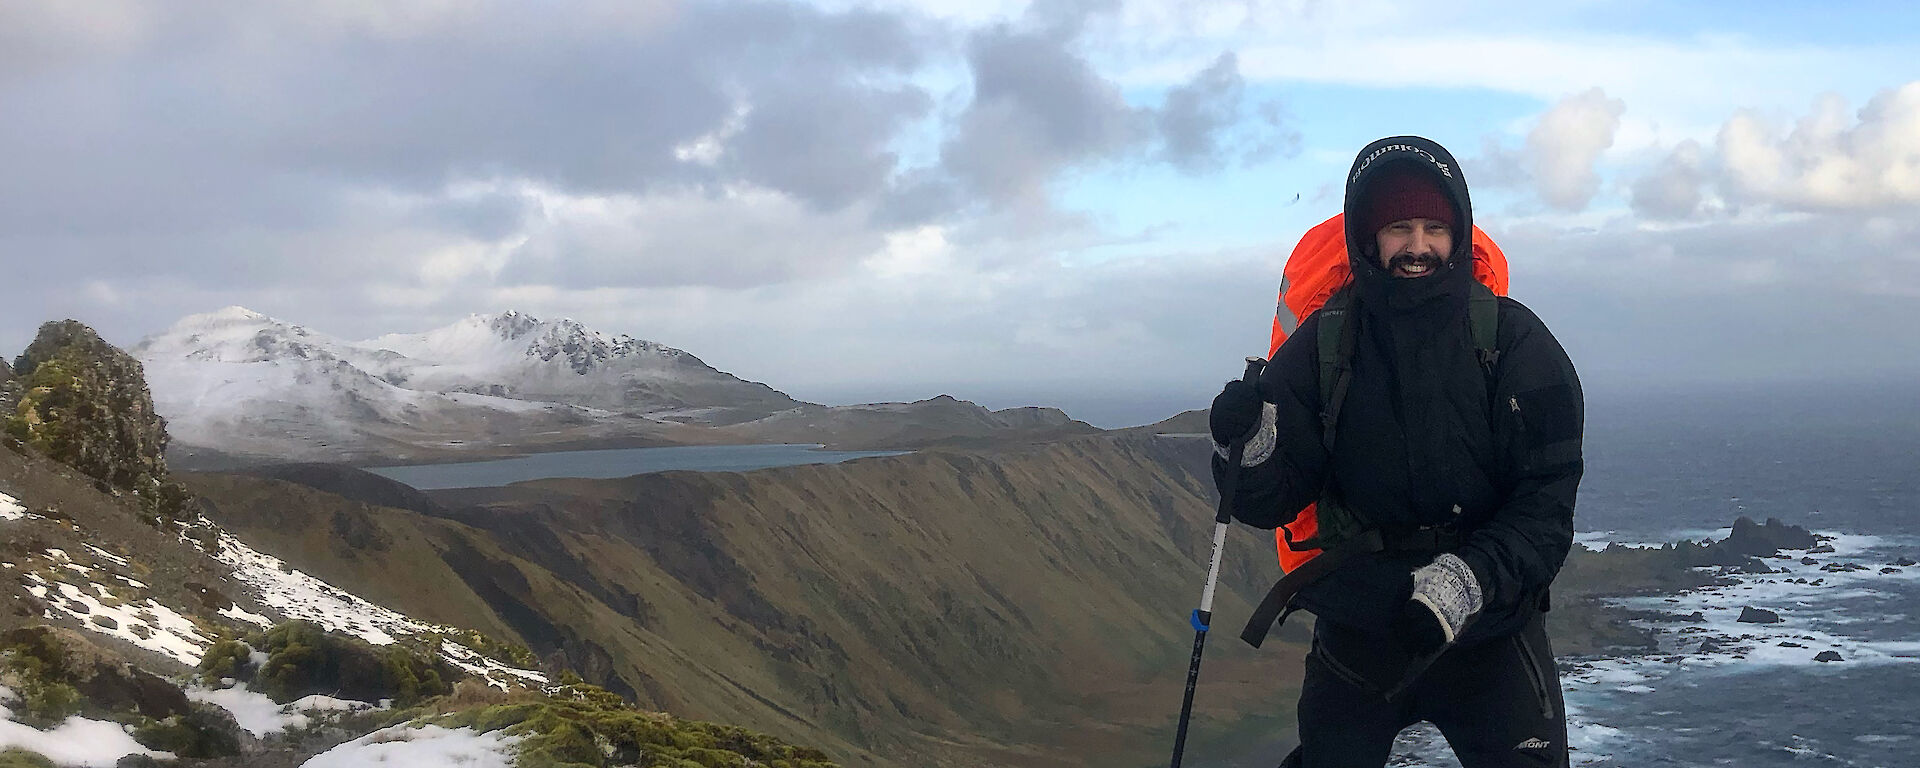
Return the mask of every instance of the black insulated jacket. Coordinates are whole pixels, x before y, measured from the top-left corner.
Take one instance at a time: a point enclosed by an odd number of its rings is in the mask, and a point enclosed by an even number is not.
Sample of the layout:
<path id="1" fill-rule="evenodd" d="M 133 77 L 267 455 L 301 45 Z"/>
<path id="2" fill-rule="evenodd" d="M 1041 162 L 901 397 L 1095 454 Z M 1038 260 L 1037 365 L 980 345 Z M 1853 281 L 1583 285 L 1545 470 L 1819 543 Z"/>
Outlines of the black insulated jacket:
<path id="1" fill-rule="evenodd" d="M 1538 317 L 1518 301 L 1500 298 L 1496 362 L 1490 376 L 1476 354 L 1467 315 L 1471 281 L 1471 209 L 1460 170 L 1443 148 L 1423 139 L 1403 137 L 1376 142 L 1357 158 L 1347 189 L 1348 252 L 1353 255 L 1356 337 L 1349 384 L 1331 453 L 1323 445 L 1318 345 L 1320 313 L 1309 316 L 1273 357 L 1258 385 L 1263 398 L 1276 406 L 1278 445 L 1269 460 L 1243 470 L 1231 508 L 1241 522 L 1268 529 L 1291 522 L 1303 507 L 1329 492 L 1369 525 L 1390 530 L 1433 525 L 1451 526 L 1461 537 L 1455 553 L 1471 567 L 1483 591 L 1484 607 L 1459 642 L 1512 634 L 1546 606 L 1546 592 L 1571 548 L 1576 491 L 1582 474 L 1583 396 L 1568 355 Z M 1369 179 L 1380 169 L 1401 162 L 1433 170 L 1454 203 L 1458 219 L 1451 267 L 1425 278 L 1395 279 L 1375 264 L 1373 233 L 1355 232 Z M 1323 619 L 1369 631 L 1383 632 L 1411 594 L 1411 572 L 1438 553 L 1389 552 L 1360 557 L 1302 590 L 1297 603 Z M 1224 460 L 1214 457 L 1216 481 L 1227 471 Z"/>

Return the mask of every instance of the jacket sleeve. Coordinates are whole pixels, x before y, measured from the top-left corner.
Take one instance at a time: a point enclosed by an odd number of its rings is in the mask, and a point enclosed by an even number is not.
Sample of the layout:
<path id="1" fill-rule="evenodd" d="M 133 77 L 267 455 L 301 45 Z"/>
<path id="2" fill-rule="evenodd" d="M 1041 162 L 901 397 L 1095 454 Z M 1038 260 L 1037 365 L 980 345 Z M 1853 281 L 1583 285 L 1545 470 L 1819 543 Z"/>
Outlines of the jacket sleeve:
<path id="1" fill-rule="evenodd" d="M 1261 376 L 1258 389 L 1269 410 L 1274 428 L 1272 453 L 1262 462 L 1241 468 L 1235 484 L 1232 512 L 1235 518 L 1254 527 L 1272 529 L 1291 522 L 1305 506 L 1319 499 L 1328 459 L 1322 441 L 1317 342 L 1319 313 L 1309 316 L 1274 355 Z M 1216 488 L 1227 488 L 1227 461 L 1217 452 L 1211 463 Z"/>
<path id="2" fill-rule="evenodd" d="M 1470 566 L 1483 591 L 1485 610 L 1496 612 L 1508 610 L 1543 591 L 1556 576 L 1572 544 L 1574 506 L 1583 468 L 1584 401 L 1580 383 L 1567 353 L 1538 318 L 1517 302 L 1503 299 L 1502 336 L 1513 328 L 1511 344 L 1503 344 L 1496 374 L 1495 408 L 1505 447 L 1502 453 L 1512 490 L 1486 523 L 1471 533 L 1457 555 Z"/>

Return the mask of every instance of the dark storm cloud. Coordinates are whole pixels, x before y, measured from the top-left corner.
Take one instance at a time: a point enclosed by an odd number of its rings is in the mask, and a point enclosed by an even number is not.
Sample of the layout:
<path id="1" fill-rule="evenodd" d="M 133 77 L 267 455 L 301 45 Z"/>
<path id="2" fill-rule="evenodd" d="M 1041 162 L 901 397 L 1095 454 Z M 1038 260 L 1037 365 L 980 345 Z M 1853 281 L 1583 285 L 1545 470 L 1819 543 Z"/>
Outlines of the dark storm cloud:
<path id="1" fill-rule="evenodd" d="M 1170 91 L 1156 121 L 1164 139 L 1164 156 L 1168 162 L 1184 170 L 1195 171 L 1217 169 L 1224 161 L 1219 148 L 1222 132 L 1239 122 L 1245 82 L 1238 73 L 1237 57 L 1230 52 L 1223 54 L 1191 81 Z"/>
<path id="2" fill-rule="evenodd" d="M 752 109 L 743 132 L 758 151 L 769 136 L 802 135 L 815 162 L 846 167 L 841 179 L 798 168 L 778 146 L 732 159 L 725 171 L 831 208 L 880 187 L 893 160 L 885 147 L 900 123 L 926 110 L 926 97 L 910 86 L 875 84 L 918 68 L 922 35 L 901 18 L 867 12 L 831 15 L 793 3 L 729 2 L 661 5 L 657 13 L 612 17 L 602 27 L 524 6 L 486 7 L 487 12 L 386 36 L 350 25 L 325 26 L 291 12 L 275 17 L 258 8 L 240 20 L 214 15 L 206 8 L 161 18 L 137 51 L 85 62 L 4 89 L 7 100 L 32 108 L 11 110 L 4 152 L 14 180 L 2 183 L 10 202 L 50 187 L 73 194 L 133 179 L 136 194 L 103 198 L 137 219 L 151 205 L 160 218 L 203 217 L 226 223 L 217 209 L 156 200 L 164 187 L 245 201 L 283 176 L 426 191 L 464 178 L 525 178 L 580 192 L 644 192 L 658 186 L 717 181 L 719 170 L 677 159 L 674 149 L 724 127 L 741 105 Z M 832 110 L 827 118 L 790 105 L 811 102 Z"/>
<path id="3" fill-rule="evenodd" d="M 1148 112 L 1128 106 L 1116 84 L 1100 76 L 1073 48 L 1073 41 L 1048 31 L 1025 31 L 1004 25 L 975 33 L 968 47 L 968 60 L 973 76 L 973 98 L 941 155 L 945 166 L 968 190 L 992 202 L 1037 197 L 1041 186 L 1062 168 L 1124 149 L 1146 137 L 1151 122 Z"/>
<path id="4" fill-rule="evenodd" d="M 1185 83 L 1170 88 L 1160 108 L 1131 106 L 1118 84 L 1097 72 L 1082 51 L 1082 34 L 1091 22 L 1118 8 L 1114 3 L 1067 1 L 1035 4 L 1020 24 L 1003 24 L 973 32 L 966 52 L 973 79 L 973 97 L 942 149 L 942 168 L 960 188 L 990 207 L 1043 207 L 1044 186 L 1066 169 L 1140 154 L 1159 146 L 1153 158 L 1190 173 L 1217 170 L 1233 162 L 1251 162 L 1297 147 L 1298 136 L 1284 130 L 1278 104 L 1247 105 L 1236 54 L 1226 51 Z"/>

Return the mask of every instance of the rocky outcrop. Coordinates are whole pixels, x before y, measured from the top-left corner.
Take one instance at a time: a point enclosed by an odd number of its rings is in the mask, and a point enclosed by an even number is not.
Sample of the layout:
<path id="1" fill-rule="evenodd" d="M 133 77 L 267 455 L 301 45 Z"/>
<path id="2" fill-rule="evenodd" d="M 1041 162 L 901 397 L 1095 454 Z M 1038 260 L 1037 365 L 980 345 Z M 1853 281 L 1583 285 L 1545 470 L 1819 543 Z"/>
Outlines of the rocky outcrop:
<path id="1" fill-rule="evenodd" d="M 1764 624 L 1779 623 L 1783 621 L 1779 614 L 1770 610 L 1748 606 L 1743 609 L 1737 621 L 1743 623 L 1760 623 Z"/>
<path id="2" fill-rule="evenodd" d="M 17 405 L 4 415 L 7 435 L 97 480 L 104 490 L 136 494 L 148 513 L 168 518 L 183 517 L 188 504 L 185 491 L 170 480 L 164 454 L 168 441 L 164 420 L 156 413 L 139 361 L 104 341 L 93 329 L 74 320 L 47 323 L 13 367 L 22 387 Z"/>
<path id="3" fill-rule="evenodd" d="M 1737 518 L 1727 539 L 1717 544 L 1717 548 L 1736 554 L 1757 557 L 1773 556 L 1783 549 L 1806 550 L 1817 546 L 1821 543 L 1816 535 L 1804 528 L 1785 523 L 1776 518 L 1769 518 L 1763 525 L 1743 516 Z"/>
<path id="4" fill-rule="evenodd" d="M 1836 651 L 1828 650 L 1820 653 L 1815 656 L 1814 660 L 1821 663 L 1843 661 L 1843 657 Z"/>
<path id="5" fill-rule="evenodd" d="M 0 638 L 0 644 L 11 652 L 6 676 L 10 687 L 35 692 L 50 690 L 57 686 L 69 686 L 80 695 L 71 705 L 97 715 L 127 710 L 156 720 L 190 711 L 190 702 L 179 687 L 106 652 L 77 631 L 44 625 L 15 629 Z"/>
<path id="6" fill-rule="evenodd" d="M 6 419 L 12 415 L 19 398 L 21 387 L 11 367 L 4 359 L 0 359 L 0 423 L 4 423 Z"/>

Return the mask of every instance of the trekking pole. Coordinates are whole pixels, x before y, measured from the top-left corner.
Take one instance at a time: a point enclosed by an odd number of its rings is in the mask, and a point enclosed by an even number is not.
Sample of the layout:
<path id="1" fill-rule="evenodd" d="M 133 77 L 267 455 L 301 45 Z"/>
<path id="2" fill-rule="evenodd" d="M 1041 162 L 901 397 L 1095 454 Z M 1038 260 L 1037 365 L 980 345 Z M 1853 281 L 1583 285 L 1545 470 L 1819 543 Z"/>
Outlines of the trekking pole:
<path id="1" fill-rule="evenodd" d="M 1242 469 L 1239 465 L 1244 454 L 1246 439 L 1242 438 L 1231 443 L 1227 460 L 1228 466 L 1220 488 L 1220 498 L 1212 544 L 1211 561 L 1199 608 L 1191 614 L 1190 621 L 1196 632 L 1170 768 L 1180 768 L 1190 719 L 1202 654 L 1211 619 L 1212 606 L 1225 537 L 1231 520 L 1231 505 Z M 1242 381 L 1255 385 L 1265 363 L 1262 358 L 1248 357 Z"/>

